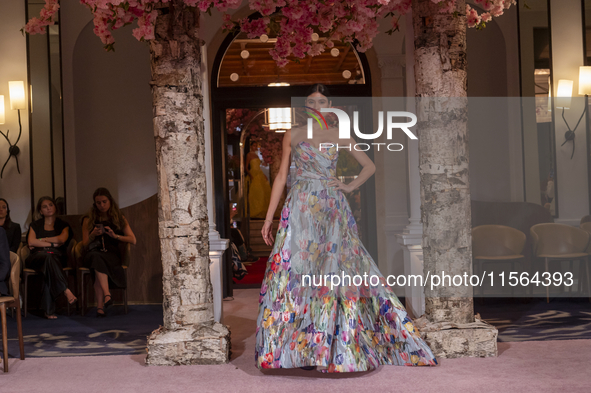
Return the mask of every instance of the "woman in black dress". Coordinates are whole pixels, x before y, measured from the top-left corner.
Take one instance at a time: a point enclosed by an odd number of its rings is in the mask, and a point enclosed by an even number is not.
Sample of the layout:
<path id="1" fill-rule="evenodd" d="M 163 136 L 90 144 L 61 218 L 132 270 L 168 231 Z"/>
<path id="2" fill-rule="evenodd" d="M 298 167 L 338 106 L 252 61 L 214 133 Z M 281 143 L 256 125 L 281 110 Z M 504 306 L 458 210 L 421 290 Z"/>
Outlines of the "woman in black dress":
<path id="1" fill-rule="evenodd" d="M 31 223 L 27 237 L 28 246 L 32 250 L 25 262 L 26 267 L 34 270 L 43 276 L 41 306 L 47 319 L 56 319 L 55 312 L 55 301 L 61 294 L 65 294 L 69 303 L 74 304 L 77 299 L 67 287 L 67 282 L 61 269 L 67 265 L 67 244 L 71 237 L 71 231 L 68 224 L 57 217 L 57 210 L 54 202 L 51 197 L 46 196 L 39 199 L 36 209 L 37 214 L 42 218 Z"/>
<path id="2" fill-rule="evenodd" d="M 136 238 L 127 221 L 117 206 L 110 193 L 106 188 L 98 188 L 93 195 L 93 205 L 88 216 L 84 218 L 82 226 L 83 230 L 83 243 L 87 250 L 83 262 L 84 266 L 90 269 L 93 275 L 95 295 L 97 302 L 97 318 L 106 316 L 104 310 L 113 303 L 108 285 L 124 288 L 126 284 L 119 248 L 119 242 L 136 243 Z"/>
<path id="3" fill-rule="evenodd" d="M 19 224 L 12 221 L 10 217 L 10 209 L 8 203 L 4 198 L 0 198 L 0 227 L 4 228 L 9 243 L 10 251 L 17 253 L 21 242 L 21 228 Z"/>

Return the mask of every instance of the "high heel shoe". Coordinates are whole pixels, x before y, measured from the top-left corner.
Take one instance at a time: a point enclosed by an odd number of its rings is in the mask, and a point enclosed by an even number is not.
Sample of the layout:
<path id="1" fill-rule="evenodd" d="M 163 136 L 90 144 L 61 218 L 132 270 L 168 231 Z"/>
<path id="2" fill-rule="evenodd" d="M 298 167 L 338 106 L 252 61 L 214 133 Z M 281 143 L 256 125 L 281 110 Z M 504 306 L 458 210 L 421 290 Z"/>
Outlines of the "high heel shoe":
<path id="1" fill-rule="evenodd" d="M 97 308 L 97 318 L 102 318 L 106 317 L 106 313 L 105 313 L 103 308 Z M 99 312 L 100 309 L 103 312 Z"/>
<path id="2" fill-rule="evenodd" d="M 104 308 L 106 309 L 112 306 L 113 304 L 112 296 L 110 295 L 105 295 L 103 301 L 104 299 Z M 105 301 L 106 299 L 106 297 L 108 297 L 110 298 L 109 301 Z"/>

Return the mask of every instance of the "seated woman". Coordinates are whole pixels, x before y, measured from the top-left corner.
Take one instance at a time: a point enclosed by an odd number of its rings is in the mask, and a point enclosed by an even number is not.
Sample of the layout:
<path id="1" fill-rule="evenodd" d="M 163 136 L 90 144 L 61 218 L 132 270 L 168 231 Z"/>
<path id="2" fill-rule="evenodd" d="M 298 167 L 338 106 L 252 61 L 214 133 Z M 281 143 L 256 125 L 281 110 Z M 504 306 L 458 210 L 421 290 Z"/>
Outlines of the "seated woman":
<path id="1" fill-rule="evenodd" d="M 28 245 L 31 251 L 25 262 L 26 267 L 34 270 L 43 276 L 43 282 L 41 306 L 47 319 L 56 319 L 55 312 L 55 301 L 61 294 L 65 294 L 69 303 L 73 304 L 78 300 L 67 287 L 67 281 L 62 272 L 62 267 L 66 266 L 67 260 L 66 250 L 71 231 L 68 224 L 57 217 L 57 210 L 54 202 L 51 197 L 46 196 L 39 199 L 36 209 L 37 214 L 42 217 L 31 224 L 27 235 Z"/>
<path id="2" fill-rule="evenodd" d="M 8 203 L 4 198 L 0 198 L 0 227 L 4 228 L 9 243 L 10 251 L 17 253 L 21 242 L 21 228 L 19 224 L 12 221 L 10 217 L 10 209 Z"/>
<path id="3" fill-rule="evenodd" d="M 122 214 L 107 188 L 98 188 L 93 195 L 93 205 L 88 216 L 84 218 L 82 225 L 83 233 L 83 243 L 87 250 L 83 262 L 84 266 L 90 269 L 94 282 L 95 297 L 97 302 L 97 317 L 106 317 L 105 309 L 113 304 L 109 287 L 114 285 L 119 288 L 126 288 L 126 283 L 119 248 L 119 242 L 127 242 L 135 245 L 137 240 L 126 219 Z"/>
<path id="4" fill-rule="evenodd" d="M 9 296 L 9 281 L 11 268 L 10 255 L 9 244 L 4 229 L 0 226 L 0 296 Z"/>

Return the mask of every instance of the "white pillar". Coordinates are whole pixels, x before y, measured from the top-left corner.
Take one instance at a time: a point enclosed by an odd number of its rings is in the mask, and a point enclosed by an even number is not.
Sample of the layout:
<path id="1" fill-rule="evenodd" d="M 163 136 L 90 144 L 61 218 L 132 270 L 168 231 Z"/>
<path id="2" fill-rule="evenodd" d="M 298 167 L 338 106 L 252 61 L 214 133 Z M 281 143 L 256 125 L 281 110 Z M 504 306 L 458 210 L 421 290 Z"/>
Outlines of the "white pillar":
<path id="1" fill-rule="evenodd" d="M 207 47 L 204 45 L 201 52 L 201 61 L 203 102 L 204 108 L 203 112 L 205 131 L 205 147 L 206 177 L 209 230 L 210 279 L 213 287 L 214 316 L 215 322 L 220 322 L 223 314 L 222 301 L 223 281 L 223 257 L 224 251 L 229 248 L 230 239 L 221 239 L 215 224 L 214 195 L 213 190 L 213 171 L 211 134 L 212 134 L 210 115 L 209 75 L 207 68 Z"/>
<path id="2" fill-rule="evenodd" d="M 404 246 L 404 276 L 415 275 L 423 275 L 422 229 L 421 216 L 419 161 L 418 141 L 407 139 L 408 153 L 409 189 L 410 216 L 409 223 L 402 234 L 397 235 L 399 243 Z M 414 60 L 414 35 L 412 17 L 412 12 L 407 12 L 406 17 L 406 38 L 405 42 L 406 60 L 407 106 L 407 111 L 416 113 L 416 107 L 414 99 L 415 93 Z M 411 317 L 417 318 L 425 313 L 425 300 L 423 286 L 405 286 L 405 306 Z"/>

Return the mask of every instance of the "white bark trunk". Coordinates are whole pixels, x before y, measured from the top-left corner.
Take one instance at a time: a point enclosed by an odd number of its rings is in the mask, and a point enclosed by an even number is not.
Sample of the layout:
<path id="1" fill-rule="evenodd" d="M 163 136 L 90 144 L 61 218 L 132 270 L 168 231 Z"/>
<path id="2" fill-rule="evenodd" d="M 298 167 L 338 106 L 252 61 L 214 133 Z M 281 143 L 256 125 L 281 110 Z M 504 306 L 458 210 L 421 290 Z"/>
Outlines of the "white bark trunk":
<path id="1" fill-rule="evenodd" d="M 229 331 L 225 326 L 214 322 L 212 287 L 209 272 L 208 218 L 207 213 L 203 109 L 200 73 L 200 41 L 197 34 L 199 13 L 186 9 L 181 0 L 173 0 L 170 8 L 161 9 L 156 24 L 156 39 L 150 43 L 152 66 L 152 88 L 154 111 L 154 123 L 159 189 L 159 232 L 163 264 L 164 326 L 152 333 L 148 340 L 148 356 L 146 362 L 153 365 L 193 364 L 214 364 L 227 362 L 229 354 Z"/>
<path id="2" fill-rule="evenodd" d="M 459 16 L 440 13 L 438 5 L 429 0 L 413 0 L 413 17 L 415 36 L 415 74 L 418 105 L 419 160 L 421 181 L 421 195 L 423 231 L 423 250 L 425 273 L 457 275 L 472 274 L 470 195 L 468 169 L 467 95 L 466 33 L 465 0 L 457 0 L 456 6 Z M 433 322 L 446 321 L 457 323 L 468 323 L 474 321 L 472 292 L 471 287 L 457 287 L 450 285 L 425 289 L 426 305 L 426 314 Z"/>

